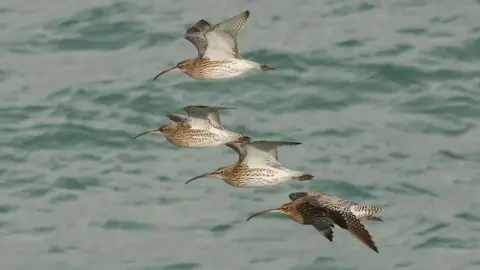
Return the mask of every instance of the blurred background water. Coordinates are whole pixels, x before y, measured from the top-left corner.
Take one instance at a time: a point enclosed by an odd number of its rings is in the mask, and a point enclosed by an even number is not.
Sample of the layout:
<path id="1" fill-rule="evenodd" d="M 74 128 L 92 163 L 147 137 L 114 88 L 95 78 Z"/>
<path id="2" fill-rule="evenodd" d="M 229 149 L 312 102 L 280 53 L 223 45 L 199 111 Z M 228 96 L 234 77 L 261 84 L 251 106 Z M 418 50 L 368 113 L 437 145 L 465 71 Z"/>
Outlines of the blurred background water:
<path id="1" fill-rule="evenodd" d="M 134 1 L 98 0 L 5 0 L 0 3 L 0 159 L 0 269 L 139 269 L 143 270 L 206 269 L 480 269 L 480 149 L 480 68 L 480 1 L 460 0 L 283 1 L 145 0 Z M 159 136 L 145 136 L 133 141 L 134 134 L 165 124 L 167 113 L 183 113 L 182 106 L 195 104 L 237 107 L 221 114 L 227 129 L 251 134 L 255 139 L 300 141 L 302 145 L 279 149 L 283 165 L 315 174 L 315 181 L 291 182 L 270 188 L 238 189 L 211 177 L 185 186 L 190 177 L 236 161 L 237 155 L 227 147 L 188 149 L 175 147 Z M 196 81 L 181 73 L 171 73 L 152 83 L 154 74 L 184 59 L 197 56 L 194 46 L 182 38 L 186 29 L 202 18 L 214 24 L 248 9 L 252 14 L 240 34 L 240 51 L 245 58 L 278 67 L 276 71 L 254 73 L 226 81 Z M 337 228 L 335 242 L 330 243 L 310 226 L 301 226 L 285 217 L 273 215 L 244 222 L 251 213 L 283 204 L 291 191 L 324 191 L 364 203 L 385 206 L 382 223 L 367 223 L 381 254 L 376 254 Z"/>

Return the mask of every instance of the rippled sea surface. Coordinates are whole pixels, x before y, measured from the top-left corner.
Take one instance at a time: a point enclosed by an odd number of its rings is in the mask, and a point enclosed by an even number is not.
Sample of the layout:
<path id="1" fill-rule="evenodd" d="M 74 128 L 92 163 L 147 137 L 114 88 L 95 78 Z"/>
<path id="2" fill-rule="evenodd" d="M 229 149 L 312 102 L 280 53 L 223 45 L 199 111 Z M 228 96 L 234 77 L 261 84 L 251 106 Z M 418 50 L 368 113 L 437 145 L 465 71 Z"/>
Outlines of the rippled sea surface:
<path id="1" fill-rule="evenodd" d="M 8 0 L 0 2 L 0 254 L 0 269 L 115 269 L 164 270 L 187 269 L 371 269 L 480 269 L 480 209 L 480 1 L 459 0 L 313 1 L 244 1 L 144 0 L 140 1 Z M 304 144 L 279 149 L 280 159 L 286 167 L 309 172 L 317 176 L 311 181 L 290 181 L 272 188 L 236 189 L 213 177 L 183 185 L 191 177 L 237 161 L 237 155 L 227 147 L 188 149 L 173 146 L 162 137 L 152 135 L 133 140 L 135 134 L 167 124 L 166 113 L 183 113 L 182 107 L 194 104 L 236 107 L 221 114 L 225 127 L 264 140 L 295 140 Z M 152 83 L 152 78 L 160 71 L 184 59 L 197 56 L 195 48 L 183 37 L 185 29 L 202 18 L 214 24 L 248 9 L 252 14 L 240 34 L 240 50 L 245 58 L 278 67 L 275 71 L 259 72 L 224 81 L 196 81 L 181 73 L 168 73 Z M 336 239 L 332 244 L 311 228 L 274 214 L 245 221 L 250 214 L 286 203 L 290 192 L 307 190 L 323 191 L 368 204 L 385 206 L 382 223 L 366 222 L 381 252 L 377 255 L 340 229 L 335 230 Z"/>

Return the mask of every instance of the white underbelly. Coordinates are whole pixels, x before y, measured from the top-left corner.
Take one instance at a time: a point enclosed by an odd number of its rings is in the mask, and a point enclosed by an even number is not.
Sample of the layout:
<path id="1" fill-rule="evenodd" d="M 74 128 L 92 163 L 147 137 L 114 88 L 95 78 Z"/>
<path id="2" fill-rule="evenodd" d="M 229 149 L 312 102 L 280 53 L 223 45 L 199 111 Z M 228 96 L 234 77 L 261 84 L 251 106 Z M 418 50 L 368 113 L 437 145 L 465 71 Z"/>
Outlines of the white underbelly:
<path id="1" fill-rule="evenodd" d="M 235 60 L 224 62 L 220 65 L 216 66 L 213 66 L 204 72 L 204 77 L 211 79 L 223 79 L 236 77 L 241 75 L 247 72 L 252 71 L 258 69 L 260 65 L 254 62 L 248 60 L 240 59 L 235 59 Z"/>
<path id="2" fill-rule="evenodd" d="M 211 128 L 207 131 L 211 132 L 207 135 L 204 134 L 200 135 L 193 135 L 189 144 L 188 147 L 194 148 L 207 147 L 224 145 L 225 144 L 231 142 L 235 140 L 235 133 L 228 132 L 224 130 L 222 130 L 215 128 Z"/>
<path id="3" fill-rule="evenodd" d="M 291 180 L 293 178 L 289 175 L 280 173 L 278 175 L 265 177 L 249 177 L 243 180 L 236 183 L 237 188 L 238 187 L 257 187 L 274 186 L 287 181 Z"/>

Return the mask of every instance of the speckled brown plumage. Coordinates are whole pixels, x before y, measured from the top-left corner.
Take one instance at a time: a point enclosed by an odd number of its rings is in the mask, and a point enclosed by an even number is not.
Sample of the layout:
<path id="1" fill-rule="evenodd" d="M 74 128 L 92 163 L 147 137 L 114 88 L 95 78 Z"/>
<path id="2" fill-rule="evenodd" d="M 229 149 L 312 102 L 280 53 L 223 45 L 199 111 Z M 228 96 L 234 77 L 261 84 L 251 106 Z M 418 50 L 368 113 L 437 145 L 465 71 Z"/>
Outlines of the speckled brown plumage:
<path id="1" fill-rule="evenodd" d="M 240 164 L 229 165 L 231 166 L 222 167 L 216 171 L 224 171 L 223 175 L 226 179 L 226 183 L 236 187 L 245 187 L 251 185 L 251 178 L 267 178 L 270 176 L 275 175 L 275 171 L 267 168 L 249 168 L 248 166 Z"/>

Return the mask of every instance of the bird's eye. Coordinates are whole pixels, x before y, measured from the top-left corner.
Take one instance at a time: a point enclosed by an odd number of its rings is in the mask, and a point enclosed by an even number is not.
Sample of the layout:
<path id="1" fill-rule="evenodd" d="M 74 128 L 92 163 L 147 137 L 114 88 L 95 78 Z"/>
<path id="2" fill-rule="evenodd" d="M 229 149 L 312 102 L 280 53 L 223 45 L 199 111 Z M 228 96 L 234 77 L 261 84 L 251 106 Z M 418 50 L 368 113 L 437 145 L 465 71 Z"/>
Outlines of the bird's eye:
<path id="1" fill-rule="evenodd" d="M 180 64 L 177 66 L 181 68 L 185 67 L 185 64 Z"/>
<path id="2" fill-rule="evenodd" d="M 224 170 L 220 170 L 219 172 L 220 174 L 224 174 Z"/>

